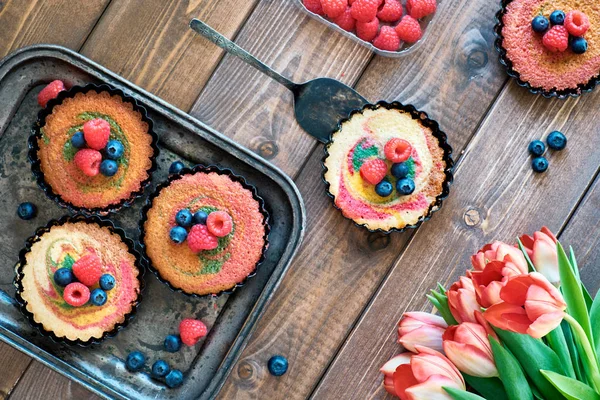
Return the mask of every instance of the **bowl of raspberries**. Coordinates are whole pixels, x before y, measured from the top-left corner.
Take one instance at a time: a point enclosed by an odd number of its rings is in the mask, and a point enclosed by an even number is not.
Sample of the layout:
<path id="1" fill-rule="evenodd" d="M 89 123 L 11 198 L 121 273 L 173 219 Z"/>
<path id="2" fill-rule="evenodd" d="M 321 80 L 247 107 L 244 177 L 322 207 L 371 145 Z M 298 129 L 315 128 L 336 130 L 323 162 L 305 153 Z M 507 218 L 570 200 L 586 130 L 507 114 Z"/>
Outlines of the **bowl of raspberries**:
<path id="1" fill-rule="evenodd" d="M 310 15 L 315 18 L 348 36 L 380 55 L 391 57 L 396 57 L 404 55 L 415 48 L 415 44 L 420 43 L 437 9 L 438 0 L 293 0 Z"/>

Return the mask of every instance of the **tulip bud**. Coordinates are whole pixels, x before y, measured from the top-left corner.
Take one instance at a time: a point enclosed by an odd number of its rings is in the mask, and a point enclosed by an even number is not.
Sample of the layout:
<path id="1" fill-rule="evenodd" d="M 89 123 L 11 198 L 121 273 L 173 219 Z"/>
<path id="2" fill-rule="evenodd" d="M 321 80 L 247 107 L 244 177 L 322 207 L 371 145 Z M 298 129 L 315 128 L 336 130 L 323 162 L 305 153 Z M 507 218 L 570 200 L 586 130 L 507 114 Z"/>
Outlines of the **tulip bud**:
<path id="1" fill-rule="evenodd" d="M 442 351 L 442 336 L 447 327 L 447 325 L 443 318 L 429 313 L 419 312 L 407 312 L 403 317 L 399 323 L 398 332 L 398 342 L 402 344 L 408 351 L 417 352 L 415 346 L 418 345 L 431 348 L 438 351 Z"/>
<path id="2" fill-rule="evenodd" d="M 443 347 L 446 355 L 460 371 L 472 376 L 486 378 L 498 376 L 498 372 L 496 368 L 491 347 L 487 335 L 486 329 L 480 325 L 466 322 L 456 326 L 452 326 L 447 329 L 443 337 Z"/>

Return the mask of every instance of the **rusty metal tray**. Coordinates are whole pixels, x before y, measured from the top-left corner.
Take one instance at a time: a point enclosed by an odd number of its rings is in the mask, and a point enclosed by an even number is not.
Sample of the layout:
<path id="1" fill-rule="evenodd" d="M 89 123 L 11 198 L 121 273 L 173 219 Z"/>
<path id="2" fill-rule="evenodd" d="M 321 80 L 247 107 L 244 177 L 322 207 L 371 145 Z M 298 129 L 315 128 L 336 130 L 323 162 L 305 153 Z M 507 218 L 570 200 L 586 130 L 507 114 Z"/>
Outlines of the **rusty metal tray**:
<path id="1" fill-rule="evenodd" d="M 204 124 L 88 59 L 66 48 L 50 45 L 36 45 L 19 50 L 0 61 L 0 192 L 0 339 L 105 398 L 168 399 L 208 399 L 216 396 L 246 344 L 257 322 L 280 283 L 301 241 L 305 226 L 305 210 L 300 194 L 291 180 L 278 169 Z M 59 78 L 72 86 L 91 82 L 108 84 L 122 90 L 146 107 L 158 134 L 161 152 L 151 188 L 129 208 L 109 217 L 116 225 L 124 229 L 129 237 L 137 241 L 140 209 L 151 190 L 166 179 L 170 163 L 178 158 L 189 164 L 215 164 L 231 169 L 255 186 L 264 200 L 271 219 L 270 246 L 256 276 L 234 293 L 214 298 L 192 298 L 172 291 L 149 273 L 145 275 L 146 289 L 136 317 L 124 331 L 100 344 L 85 348 L 57 344 L 42 336 L 29 325 L 16 306 L 12 282 L 19 251 L 28 237 L 51 219 L 60 217 L 67 212 L 45 196 L 33 178 L 27 158 L 27 139 L 38 114 L 37 95 L 46 82 Z M 148 372 L 131 374 L 125 370 L 123 361 L 128 353 L 136 349 L 146 353 L 149 365 L 160 357 L 185 373 L 184 385 L 172 390 L 151 379 Z M 178 320 L 192 315 L 203 319 L 211 330 L 203 342 L 192 348 L 186 347 L 174 355 L 161 349 L 166 334 L 176 333 Z M 38 217 L 29 221 L 21 221 L 16 215 L 17 205 L 24 201 L 31 201 L 38 205 Z"/>

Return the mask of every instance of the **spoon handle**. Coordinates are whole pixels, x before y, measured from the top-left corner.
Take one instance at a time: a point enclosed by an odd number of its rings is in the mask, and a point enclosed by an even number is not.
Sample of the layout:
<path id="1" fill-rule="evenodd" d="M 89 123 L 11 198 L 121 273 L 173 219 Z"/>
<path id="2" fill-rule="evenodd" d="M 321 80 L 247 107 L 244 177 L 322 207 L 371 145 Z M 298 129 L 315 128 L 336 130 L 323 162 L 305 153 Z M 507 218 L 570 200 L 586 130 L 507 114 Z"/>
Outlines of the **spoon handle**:
<path id="1" fill-rule="evenodd" d="M 236 56 L 245 62 L 278 82 L 293 92 L 297 91 L 298 85 L 275 71 L 246 51 L 228 39 L 199 19 L 194 18 L 190 22 L 189 26 L 193 30 L 223 49 L 227 52 Z"/>

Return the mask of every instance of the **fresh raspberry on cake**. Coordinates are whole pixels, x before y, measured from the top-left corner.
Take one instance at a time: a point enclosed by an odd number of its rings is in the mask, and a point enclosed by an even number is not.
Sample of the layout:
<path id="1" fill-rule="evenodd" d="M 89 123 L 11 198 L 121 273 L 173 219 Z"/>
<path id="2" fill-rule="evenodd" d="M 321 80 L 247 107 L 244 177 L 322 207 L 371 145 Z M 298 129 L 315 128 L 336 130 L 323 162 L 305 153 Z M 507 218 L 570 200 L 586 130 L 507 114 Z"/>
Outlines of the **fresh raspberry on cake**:
<path id="1" fill-rule="evenodd" d="M 73 264 L 72 269 L 73 273 L 79 282 L 87 286 L 92 286 L 98 283 L 100 278 L 102 275 L 102 263 L 100 258 L 95 253 L 90 253 L 80 258 Z"/>
<path id="2" fill-rule="evenodd" d="M 587 32 L 590 26 L 590 21 L 586 14 L 580 11 L 574 10 L 576 11 L 571 11 L 566 14 L 564 25 L 570 35 L 577 36 L 577 37 L 582 36 Z"/>
<path id="3" fill-rule="evenodd" d="M 379 30 L 379 22 L 378 18 L 374 18 L 373 20 L 365 23 L 356 21 L 356 33 L 359 38 L 365 41 L 370 42 L 376 37 Z"/>
<path id="4" fill-rule="evenodd" d="M 544 46 L 551 52 L 563 52 L 567 50 L 569 43 L 569 34 L 565 26 L 561 25 L 554 25 L 549 31 L 544 34 L 542 41 Z"/>
<path id="5" fill-rule="evenodd" d="M 63 292 L 63 297 L 66 302 L 73 307 L 77 307 L 82 306 L 87 303 L 90 297 L 90 292 L 89 288 L 85 285 L 79 282 L 73 282 L 66 286 Z"/>
<path id="6" fill-rule="evenodd" d="M 223 211 L 216 211 L 210 213 L 207 218 L 206 225 L 209 232 L 218 237 L 223 237 L 228 235 L 232 231 L 233 225 L 231 217 L 227 212 Z"/>
<path id="7" fill-rule="evenodd" d="M 206 326 L 202 321 L 191 319 L 185 319 L 180 322 L 179 329 L 180 337 L 182 342 L 188 346 L 194 346 L 202 337 L 206 336 L 208 330 Z"/>
<path id="8" fill-rule="evenodd" d="M 59 80 L 54 80 L 41 90 L 37 97 L 38 103 L 41 107 L 46 107 L 48 101 L 57 97 L 60 92 L 66 90 L 63 82 Z"/>
<path id="9" fill-rule="evenodd" d="M 322 9 L 325 15 L 330 18 L 336 18 L 343 14 L 346 9 L 348 5 L 348 0 L 321 0 Z"/>
<path id="10" fill-rule="evenodd" d="M 110 124 L 105 120 L 100 118 L 96 118 L 86 122 L 83 126 L 83 131 L 85 140 L 88 146 L 89 147 L 96 150 L 100 150 L 104 149 L 109 140 L 110 132 Z"/>
<path id="11" fill-rule="evenodd" d="M 321 4 L 321 0 L 303 0 L 303 3 L 307 10 L 308 10 L 318 15 L 324 15 L 324 13 L 323 8 Z"/>
<path id="12" fill-rule="evenodd" d="M 414 18 L 419 19 L 427 16 L 434 13 L 437 7 L 437 0 L 407 0 L 406 5 L 408 14 Z"/>
<path id="13" fill-rule="evenodd" d="M 384 0 L 383 7 L 378 11 L 377 16 L 381 21 L 390 22 L 394 22 L 399 21 L 403 14 L 403 9 L 401 3 L 397 0 Z"/>
<path id="14" fill-rule="evenodd" d="M 343 14 L 336 18 L 332 19 L 332 21 L 343 29 L 350 32 L 354 30 L 355 28 L 356 21 L 352 16 L 350 7 L 347 7 Z"/>
<path id="15" fill-rule="evenodd" d="M 401 163 L 407 160 L 411 156 L 412 152 L 412 148 L 411 144 L 407 141 L 399 138 L 394 138 L 387 142 L 384 148 L 384 153 L 387 159 L 393 163 Z"/>
<path id="16" fill-rule="evenodd" d="M 368 22 L 373 20 L 377 15 L 378 10 L 382 0 L 355 0 L 351 7 L 351 14 L 353 18 L 357 21 L 362 22 Z"/>
<path id="17" fill-rule="evenodd" d="M 78 169 L 82 171 L 85 175 L 93 177 L 99 174 L 100 167 L 102 160 L 102 156 L 100 152 L 96 150 L 90 149 L 81 149 L 75 154 L 74 158 L 74 162 Z"/>
<path id="18" fill-rule="evenodd" d="M 391 51 L 398 51 L 400 44 L 400 40 L 394 28 L 390 26 L 382 26 L 378 35 L 373 41 L 373 45 L 378 48 L 382 50 Z"/>
<path id="19" fill-rule="evenodd" d="M 422 35 L 421 27 L 418 21 L 414 18 L 409 15 L 405 15 L 402 19 L 400 23 L 394 28 L 400 40 L 410 43 L 414 43 L 421 39 Z"/>
<path id="20" fill-rule="evenodd" d="M 372 185 L 376 185 L 382 181 L 385 177 L 387 173 L 387 165 L 384 160 L 378 159 L 371 159 L 364 162 L 360 168 L 360 173 L 361 177 Z"/>
<path id="21" fill-rule="evenodd" d="M 218 247 L 218 238 L 209 231 L 206 225 L 196 224 L 191 228 L 189 233 L 187 239 L 188 246 L 192 252 L 197 253 L 204 250 L 212 250 Z"/>

